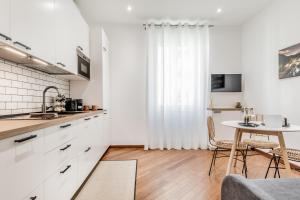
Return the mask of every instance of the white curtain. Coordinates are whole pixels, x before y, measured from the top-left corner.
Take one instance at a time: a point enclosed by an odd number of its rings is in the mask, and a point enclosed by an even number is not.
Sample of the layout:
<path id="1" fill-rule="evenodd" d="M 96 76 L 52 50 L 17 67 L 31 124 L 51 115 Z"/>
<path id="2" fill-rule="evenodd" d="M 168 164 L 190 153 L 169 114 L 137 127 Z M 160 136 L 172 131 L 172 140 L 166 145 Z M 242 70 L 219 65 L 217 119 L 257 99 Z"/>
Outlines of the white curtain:
<path id="1" fill-rule="evenodd" d="M 157 26 L 152 25 L 147 27 L 148 47 L 148 106 L 148 137 L 145 145 L 145 149 L 192 149 L 207 148 L 207 142 L 206 113 L 208 88 L 208 58 L 209 48 L 208 50 L 209 31 L 207 26 L 200 27 L 198 26 L 173 26 L 169 25 Z"/>

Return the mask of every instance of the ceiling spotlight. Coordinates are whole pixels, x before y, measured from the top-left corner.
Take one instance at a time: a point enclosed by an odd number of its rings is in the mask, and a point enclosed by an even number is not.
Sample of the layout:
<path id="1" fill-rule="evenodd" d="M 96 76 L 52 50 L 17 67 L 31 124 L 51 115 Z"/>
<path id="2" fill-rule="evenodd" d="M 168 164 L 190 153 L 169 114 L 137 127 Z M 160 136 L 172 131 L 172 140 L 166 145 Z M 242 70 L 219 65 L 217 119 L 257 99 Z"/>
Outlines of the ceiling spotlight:
<path id="1" fill-rule="evenodd" d="M 221 13 L 222 11 L 221 7 L 220 9 L 219 7 L 217 10 L 217 13 Z"/>
<path id="2" fill-rule="evenodd" d="M 127 11 L 130 12 L 131 12 L 133 8 L 131 7 L 133 6 L 129 5 L 127 7 Z"/>

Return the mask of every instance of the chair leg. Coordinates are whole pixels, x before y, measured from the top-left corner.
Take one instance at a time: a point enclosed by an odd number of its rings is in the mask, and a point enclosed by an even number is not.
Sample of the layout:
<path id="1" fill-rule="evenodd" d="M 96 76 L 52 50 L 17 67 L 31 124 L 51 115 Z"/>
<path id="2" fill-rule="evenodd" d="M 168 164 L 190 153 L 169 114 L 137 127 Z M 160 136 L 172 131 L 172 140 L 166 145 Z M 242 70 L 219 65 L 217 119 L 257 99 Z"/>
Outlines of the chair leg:
<path id="1" fill-rule="evenodd" d="M 209 177 L 211 173 L 212 166 L 215 160 L 217 148 L 216 148 L 213 153 L 213 154 L 210 166 L 209 173 Z"/>
<path id="2" fill-rule="evenodd" d="M 275 155 L 273 154 L 272 158 L 270 160 L 267 171 L 265 175 L 265 180 L 267 178 L 269 171 L 269 170 L 271 166 L 272 162 L 274 159 Z M 274 161 L 274 162 L 275 162 L 276 161 Z"/>
<path id="3" fill-rule="evenodd" d="M 245 177 L 247 178 L 247 162 L 246 161 L 247 151 L 242 151 L 241 154 L 242 154 L 243 162 L 243 166 L 242 173 L 245 173 Z"/>
<path id="4" fill-rule="evenodd" d="M 236 153 L 235 157 L 234 166 L 235 168 L 237 164 L 237 160 L 239 155 L 239 151 L 236 151 L 235 155 Z"/>
<path id="5" fill-rule="evenodd" d="M 275 160 L 275 167 L 274 178 L 276 178 L 276 174 L 278 174 L 279 179 L 280 178 L 279 167 L 280 157 L 277 158 L 276 156 L 274 160 Z"/>

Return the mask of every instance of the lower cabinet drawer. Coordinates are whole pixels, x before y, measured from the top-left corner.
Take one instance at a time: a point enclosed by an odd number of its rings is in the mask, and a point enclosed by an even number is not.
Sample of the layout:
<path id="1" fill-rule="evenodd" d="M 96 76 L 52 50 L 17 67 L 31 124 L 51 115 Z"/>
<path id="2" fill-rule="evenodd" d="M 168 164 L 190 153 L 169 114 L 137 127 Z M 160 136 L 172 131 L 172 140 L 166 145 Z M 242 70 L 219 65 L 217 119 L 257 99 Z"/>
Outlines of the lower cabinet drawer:
<path id="1" fill-rule="evenodd" d="M 81 185 L 86 178 L 88 174 L 89 174 L 93 167 L 95 163 L 93 161 L 93 154 L 94 148 L 93 150 L 91 146 L 88 146 L 83 152 L 78 155 L 78 171 L 77 184 L 80 185 Z"/>
<path id="2" fill-rule="evenodd" d="M 0 167 L 0 199 L 9 199 L 18 200 L 22 199 L 32 191 L 39 185 L 40 185 L 44 177 L 43 141 L 43 137 L 42 131 L 36 131 L 9 138 L 5 140 L 0 143 L 0 160 L 1 158 Z M 6 154 L 10 157 L 5 156 Z"/>
<path id="3" fill-rule="evenodd" d="M 28 197 L 26 197 L 22 200 L 44 200 L 44 184 L 41 185 L 27 196 Z"/>
<path id="4" fill-rule="evenodd" d="M 46 162 L 45 169 L 45 176 L 47 177 L 55 171 L 65 162 L 69 160 L 70 160 L 76 156 L 75 148 L 75 144 L 74 143 L 75 139 L 73 139 L 60 146 L 45 154 L 45 164 Z"/>
<path id="5" fill-rule="evenodd" d="M 76 191 L 77 187 L 76 182 L 77 164 L 76 159 L 74 159 L 62 165 L 62 167 L 49 177 L 45 182 L 45 200 L 69 200 L 73 196 Z"/>

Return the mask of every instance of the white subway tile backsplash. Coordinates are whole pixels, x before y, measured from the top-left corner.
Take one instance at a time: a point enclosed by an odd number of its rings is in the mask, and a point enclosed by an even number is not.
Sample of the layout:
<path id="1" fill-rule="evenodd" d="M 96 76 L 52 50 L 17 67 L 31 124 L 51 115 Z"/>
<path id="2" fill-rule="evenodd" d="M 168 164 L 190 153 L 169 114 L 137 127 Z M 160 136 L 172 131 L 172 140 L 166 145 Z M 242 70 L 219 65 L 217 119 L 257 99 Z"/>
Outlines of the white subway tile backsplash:
<path id="1" fill-rule="evenodd" d="M 5 72 L 4 71 L 0 71 L 0 78 L 5 78 Z"/>
<path id="2" fill-rule="evenodd" d="M 27 76 L 31 76 L 32 74 L 30 70 L 24 69 L 23 70 L 23 75 Z"/>
<path id="3" fill-rule="evenodd" d="M 70 92 L 69 88 L 71 83 L 67 80 L 51 75 L 38 71 L 19 65 L 6 61 L 0 59 L 0 115 L 4 115 L 24 113 L 36 112 L 41 110 L 42 98 L 42 94 L 45 87 L 50 86 L 55 86 L 59 88 L 60 93 L 64 94 L 66 97 L 70 97 Z M 48 106 L 53 104 L 53 99 L 57 94 L 55 90 L 48 90 L 46 101 Z"/>
<path id="4" fill-rule="evenodd" d="M 0 102 L 0 108 L 1 110 L 5 109 L 6 105 L 5 107 L 5 103 L 1 102 L 3 103 Z"/>
<path id="5" fill-rule="evenodd" d="M 12 100 L 10 101 L 15 102 L 21 102 L 22 100 L 22 96 L 16 95 L 12 95 L 11 98 L 12 96 Z"/>
<path id="6" fill-rule="evenodd" d="M 23 82 L 19 81 L 12 81 L 12 87 L 18 88 L 22 88 L 23 86 Z"/>
<path id="7" fill-rule="evenodd" d="M 32 102 L 33 101 L 33 97 L 31 96 L 23 96 L 22 99 L 23 102 Z"/>
<path id="8" fill-rule="evenodd" d="M 0 63 L 0 70 L 2 71 L 11 72 L 11 66 L 5 63 Z"/>
<path id="9" fill-rule="evenodd" d="M 11 87 L 7 87 L 6 90 L 6 92 L 4 93 L 9 94 L 18 94 L 18 89 L 16 88 Z"/>
<path id="10" fill-rule="evenodd" d="M 17 109 L 18 108 L 17 105 L 19 104 L 12 102 L 8 102 L 10 103 L 6 103 L 6 109 Z"/>
<path id="11" fill-rule="evenodd" d="M 23 74 L 23 71 L 22 67 L 12 66 L 12 72 L 16 74 Z"/>
<path id="12" fill-rule="evenodd" d="M 12 95 L 6 95 L 2 94 L 4 95 L 0 94 L 0 102 L 11 102 L 12 97 L 10 96 Z"/>
<path id="13" fill-rule="evenodd" d="M 6 86 L 11 87 L 12 83 L 12 81 L 7 79 L 4 79 L 0 78 L 0 86 Z"/>
<path id="14" fill-rule="evenodd" d="M 31 89 L 31 84 L 29 83 L 24 82 L 23 84 L 23 88 L 26 89 Z"/>
<path id="15" fill-rule="evenodd" d="M 19 102 L 17 106 L 18 106 L 18 109 L 27 109 L 27 103 L 21 103 Z"/>
<path id="16" fill-rule="evenodd" d="M 27 77 L 22 75 L 18 75 L 18 80 L 20 81 L 27 82 Z"/>
<path id="17" fill-rule="evenodd" d="M 18 75 L 14 73 L 9 72 L 5 72 L 5 78 L 7 79 L 14 80 L 18 80 Z"/>
<path id="18" fill-rule="evenodd" d="M 18 93 L 16 94 L 21 95 L 27 95 L 28 93 L 27 94 L 27 89 L 18 89 Z"/>
<path id="19" fill-rule="evenodd" d="M 0 87 L 0 94 L 5 94 L 5 87 Z"/>

